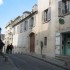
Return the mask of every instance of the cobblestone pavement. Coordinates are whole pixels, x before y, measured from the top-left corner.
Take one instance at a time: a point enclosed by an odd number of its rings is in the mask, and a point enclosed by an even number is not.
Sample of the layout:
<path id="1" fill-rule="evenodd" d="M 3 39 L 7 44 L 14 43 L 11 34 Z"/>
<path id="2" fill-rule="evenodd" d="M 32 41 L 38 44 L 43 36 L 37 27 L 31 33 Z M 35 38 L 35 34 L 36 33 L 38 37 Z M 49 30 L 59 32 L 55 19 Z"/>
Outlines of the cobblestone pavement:
<path id="1" fill-rule="evenodd" d="M 66 70 L 64 69 L 49 63 L 43 61 L 30 56 L 21 54 L 13 54 L 8 56 L 10 57 L 10 58 L 15 65 L 18 69 L 19 70 Z"/>

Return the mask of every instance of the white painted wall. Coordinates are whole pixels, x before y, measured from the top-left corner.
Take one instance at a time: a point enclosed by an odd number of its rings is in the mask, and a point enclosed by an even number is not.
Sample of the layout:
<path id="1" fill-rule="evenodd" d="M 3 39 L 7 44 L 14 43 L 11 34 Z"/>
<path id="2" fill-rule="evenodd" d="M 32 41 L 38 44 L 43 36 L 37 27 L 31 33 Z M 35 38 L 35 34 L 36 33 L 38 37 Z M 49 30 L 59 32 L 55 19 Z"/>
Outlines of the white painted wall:
<path id="1" fill-rule="evenodd" d="M 38 25 L 36 23 L 37 21 L 36 20 L 37 14 L 33 16 L 32 17 L 34 17 L 34 23 L 33 28 L 31 28 L 29 27 L 30 23 L 30 19 L 31 17 L 29 18 L 15 26 L 14 25 L 15 29 L 15 34 L 13 36 L 13 44 L 15 48 L 14 49 L 14 53 L 18 53 L 21 52 L 19 53 L 24 52 L 29 52 L 30 51 L 29 48 L 30 50 L 29 45 L 30 45 L 29 42 L 30 44 L 29 39 L 30 39 L 29 36 L 31 32 L 34 32 L 36 35 L 38 32 Z M 26 31 L 24 29 L 24 25 L 25 21 L 28 21 L 28 27 Z M 21 26 L 20 28 L 21 25 L 21 23 L 23 27 L 22 28 L 22 32 L 20 32 Z M 14 29 L 14 28 L 13 27 L 13 29 Z"/>
<path id="2" fill-rule="evenodd" d="M 61 17 L 58 17 L 58 2 L 62 0 L 38 0 L 38 13 L 37 14 L 33 16 L 31 16 L 35 18 L 34 21 L 34 27 L 32 29 L 29 27 L 30 21 L 29 21 L 31 17 L 27 19 L 28 23 L 28 30 L 26 31 L 24 31 L 24 22 L 26 21 L 24 21 L 17 25 L 15 27 L 15 34 L 13 36 L 13 45 L 15 46 L 14 51 L 15 53 L 18 52 L 16 53 L 21 52 L 19 53 L 24 52 L 29 52 L 30 48 L 29 47 L 30 43 L 29 45 L 30 41 L 29 43 L 29 34 L 32 32 L 36 33 L 35 34 L 35 53 L 40 54 L 41 54 L 41 47 L 40 42 L 42 41 L 44 44 L 44 37 L 47 37 L 47 46 L 43 45 L 43 53 L 44 55 L 54 57 L 56 53 L 55 54 L 56 48 L 55 50 L 56 44 L 56 33 L 58 33 L 66 31 L 70 31 L 70 23 L 69 25 L 70 19 L 69 21 L 70 15 L 67 15 L 63 17 L 65 21 L 65 24 L 63 25 L 59 24 L 59 18 Z M 47 9 L 48 8 L 51 7 L 51 20 L 48 22 L 43 22 L 42 19 L 42 15 L 43 11 Z M 21 23 L 23 24 L 23 31 L 21 34 L 20 31 L 21 26 L 20 28 Z M 14 31 L 14 28 L 13 29 Z"/>
<path id="3" fill-rule="evenodd" d="M 56 46 L 56 42 L 55 41 L 56 41 L 56 34 L 57 32 L 61 32 L 62 31 L 63 32 L 63 31 L 68 31 L 69 30 L 70 31 L 70 26 L 69 23 L 70 21 L 69 18 L 70 18 L 70 15 L 66 15 L 66 16 L 64 16 L 65 24 L 64 25 L 59 24 L 59 17 L 58 17 L 58 2 L 62 0 L 38 0 L 38 17 L 39 19 L 38 19 L 39 21 L 38 21 L 38 24 L 39 24 L 40 40 L 43 41 L 44 38 L 44 36 L 47 36 L 47 46 L 44 46 L 44 48 L 43 48 L 43 54 L 47 55 L 47 56 L 52 56 L 53 57 L 55 56 L 55 46 Z M 51 21 L 47 23 L 42 23 L 42 13 L 45 9 L 47 9 L 48 7 L 51 7 Z M 49 1 L 51 1 L 49 5 Z M 64 30 L 62 31 L 62 30 Z M 65 29 L 66 29 L 66 30 Z M 40 50 L 39 51 L 40 51 Z"/>
<path id="4" fill-rule="evenodd" d="M 57 4 L 58 4 L 57 0 L 43 0 L 45 1 L 41 0 L 38 0 L 38 15 L 39 21 L 38 20 L 39 24 L 40 29 L 39 27 L 40 35 L 40 41 L 43 41 L 44 44 L 44 38 L 46 35 L 47 39 L 47 46 L 43 46 L 43 54 L 45 54 L 45 55 L 54 57 L 55 55 L 55 35 L 56 29 L 56 25 L 58 25 L 58 8 Z M 42 17 L 42 12 L 47 9 L 49 9 L 47 8 L 51 7 L 51 20 L 49 22 L 45 23 L 45 21 L 43 24 Z M 49 5 L 49 1 L 51 1 L 50 3 Z"/>

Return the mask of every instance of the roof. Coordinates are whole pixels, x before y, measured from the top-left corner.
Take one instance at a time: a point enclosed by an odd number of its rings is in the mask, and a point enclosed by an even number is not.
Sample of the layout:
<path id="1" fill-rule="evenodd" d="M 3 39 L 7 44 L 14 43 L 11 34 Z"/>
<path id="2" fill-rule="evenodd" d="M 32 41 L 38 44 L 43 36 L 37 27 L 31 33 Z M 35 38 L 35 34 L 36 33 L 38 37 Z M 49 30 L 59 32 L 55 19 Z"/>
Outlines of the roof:
<path id="1" fill-rule="evenodd" d="M 30 14 L 32 13 L 28 11 L 24 11 L 23 14 L 27 13 Z"/>
<path id="2" fill-rule="evenodd" d="M 15 24 L 13 24 L 13 27 L 19 24 L 32 16 L 38 13 L 38 11 L 34 11 L 36 12 L 33 12 L 29 15 L 20 21 Z"/>

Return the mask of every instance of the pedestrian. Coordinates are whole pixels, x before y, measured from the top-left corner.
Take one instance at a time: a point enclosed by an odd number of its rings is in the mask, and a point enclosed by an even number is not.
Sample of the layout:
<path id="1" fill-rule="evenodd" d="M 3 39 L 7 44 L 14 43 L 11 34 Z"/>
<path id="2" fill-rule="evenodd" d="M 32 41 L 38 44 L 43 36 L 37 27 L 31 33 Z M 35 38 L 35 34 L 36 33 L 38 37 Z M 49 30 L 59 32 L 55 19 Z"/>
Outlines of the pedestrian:
<path id="1" fill-rule="evenodd" d="M 12 49 L 14 48 L 11 42 L 10 49 L 10 53 L 12 53 Z"/>
<path id="2" fill-rule="evenodd" d="M 3 48 L 4 44 L 5 45 L 0 38 L 0 55 L 2 55 L 5 59 L 6 62 L 7 60 L 7 59 L 6 55 L 2 52 Z"/>
<path id="3" fill-rule="evenodd" d="M 5 45 L 0 38 L 0 53 L 2 56 L 3 52 L 2 54 L 3 46 Z"/>
<path id="4" fill-rule="evenodd" d="M 9 53 L 10 48 L 10 44 L 8 44 L 6 49 L 6 53 Z"/>

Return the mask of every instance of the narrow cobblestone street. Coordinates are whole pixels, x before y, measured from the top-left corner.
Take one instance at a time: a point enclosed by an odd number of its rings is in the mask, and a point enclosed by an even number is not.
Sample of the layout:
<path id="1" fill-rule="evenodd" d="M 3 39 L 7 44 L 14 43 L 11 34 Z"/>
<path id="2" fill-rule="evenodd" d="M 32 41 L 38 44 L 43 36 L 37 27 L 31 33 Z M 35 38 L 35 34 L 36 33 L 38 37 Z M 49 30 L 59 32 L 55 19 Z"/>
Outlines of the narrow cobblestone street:
<path id="1" fill-rule="evenodd" d="M 44 58 L 41 58 L 39 54 L 38 58 L 36 54 L 36 56 L 33 54 L 34 55 L 30 54 L 32 55 L 26 54 L 10 54 L 6 55 L 8 57 L 8 61 L 4 61 L 6 60 L 1 56 L 0 57 L 0 70 L 70 70 L 70 66 L 68 69 L 66 65 L 66 67 L 65 69 L 64 62 L 53 58 L 46 57 L 44 61 Z M 68 64 L 68 66 L 69 66 L 69 65 Z"/>
<path id="2" fill-rule="evenodd" d="M 14 55 L 9 55 L 9 57 L 10 57 L 12 61 L 19 70 L 65 70 L 61 68 L 51 64 L 45 62 L 40 60 L 27 55 L 23 55 L 18 54 Z"/>

